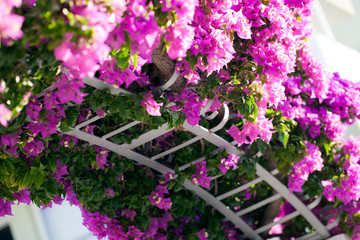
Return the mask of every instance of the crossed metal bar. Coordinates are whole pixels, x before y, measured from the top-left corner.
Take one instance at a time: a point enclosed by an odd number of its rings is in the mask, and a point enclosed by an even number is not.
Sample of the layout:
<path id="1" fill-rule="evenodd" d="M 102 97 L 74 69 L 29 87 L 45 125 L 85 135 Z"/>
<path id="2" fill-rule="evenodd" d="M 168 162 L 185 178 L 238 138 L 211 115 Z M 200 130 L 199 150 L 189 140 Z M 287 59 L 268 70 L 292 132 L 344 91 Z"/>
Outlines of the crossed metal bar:
<path id="1" fill-rule="evenodd" d="M 278 171 L 276 170 L 269 172 L 259 164 L 256 164 L 256 172 L 258 178 L 219 196 L 214 196 L 199 186 L 191 184 L 190 180 L 185 180 L 183 186 L 187 189 L 195 192 L 196 194 L 222 214 L 242 231 L 247 238 L 259 240 L 263 239 L 259 234 L 268 230 L 273 226 L 287 221 L 299 215 L 301 215 L 311 224 L 315 231 L 298 239 L 304 240 L 309 239 L 327 239 L 330 235 L 328 230 L 336 226 L 336 222 L 325 227 L 311 211 L 320 202 L 321 198 L 320 196 L 312 203 L 307 206 L 294 195 L 290 192 L 288 188 L 274 176 Z M 141 135 L 138 139 L 134 139 L 130 144 L 116 144 L 107 139 L 130 128 L 141 122 L 134 121 L 111 132 L 100 137 L 89 134 L 80 130 L 87 125 L 96 122 L 100 117 L 94 117 L 86 121 L 75 126 L 72 131 L 63 133 L 90 143 L 90 144 L 99 146 L 132 160 L 149 167 L 163 174 L 169 171 L 174 173 L 174 170 L 156 161 L 158 159 L 163 157 L 202 139 L 204 139 L 218 147 L 212 154 L 216 154 L 222 150 L 226 150 L 230 154 L 235 154 L 240 156 L 241 152 L 234 146 L 235 142 L 229 142 L 217 135 L 216 131 L 221 130 L 229 119 L 229 110 L 225 104 L 225 112 L 222 121 L 215 127 L 209 130 L 198 125 L 192 126 L 186 122 L 183 124 L 183 128 L 196 136 L 194 138 L 150 158 L 134 151 L 133 149 L 161 136 L 174 129 L 169 129 L 167 124 L 162 125 L 158 129 L 147 132 Z M 285 199 L 297 210 L 275 222 L 254 230 L 240 217 L 245 214 L 255 210 L 281 197 Z M 236 213 L 223 203 L 222 200 L 240 192 L 263 181 L 264 181 L 277 191 L 277 194 L 273 196 Z M 99 89 L 109 89 L 112 94 L 117 94 L 121 93 L 132 94 L 126 90 L 115 88 L 95 78 L 85 78 L 84 83 Z M 175 72 L 170 81 L 160 88 L 164 90 L 169 87 L 176 79 L 178 74 Z M 211 107 L 211 102 L 201 111 L 202 116 Z M 191 165 L 189 162 L 178 169 L 183 170 Z M 204 156 L 192 162 L 205 160 Z M 213 113 L 207 118 L 214 118 Z"/>

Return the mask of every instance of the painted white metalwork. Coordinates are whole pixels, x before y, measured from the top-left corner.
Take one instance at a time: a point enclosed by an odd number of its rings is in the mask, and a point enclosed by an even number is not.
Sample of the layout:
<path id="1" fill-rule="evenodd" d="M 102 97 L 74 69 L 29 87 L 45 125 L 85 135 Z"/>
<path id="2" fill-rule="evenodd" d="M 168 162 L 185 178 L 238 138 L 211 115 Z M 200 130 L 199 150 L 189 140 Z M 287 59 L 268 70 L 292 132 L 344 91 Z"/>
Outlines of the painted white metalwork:
<path id="1" fill-rule="evenodd" d="M 219 196 L 214 196 L 207 191 L 200 187 L 192 184 L 189 180 L 185 180 L 184 187 L 189 190 L 194 191 L 196 194 L 222 214 L 242 231 L 247 238 L 261 240 L 262 238 L 259 234 L 268 230 L 273 226 L 277 224 L 283 223 L 301 214 L 314 228 L 315 232 L 307 235 L 302 239 L 327 239 L 330 235 L 328 230 L 335 226 L 324 226 L 310 210 L 319 204 L 321 197 L 317 198 L 314 202 L 307 206 L 293 194 L 289 190 L 286 186 L 273 176 L 279 172 L 275 170 L 270 173 L 260 165 L 256 164 L 258 178 Z M 174 173 L 174 170 L 156 161 L 161 158 L 203 139 L 215 145 L 218 149 L 210 153 L 211 156 L 225 150 L 230 154 L 236 154 L 240 156 L 242 153 L 235 147 L 236 141 L 230 142 L 215 134 L 217 131 L 223 128 L 228 121 L 234 115 L 229 115 L 229 108 L 224 104 L 224 116 L 220 123 L 215 127 L 210 130 L 198 125 L 192 126 L 186 122 L 182 126 L 184 130 L 188 131 L 195 135 L 194 138 L 150 158 L 139 153 L 134 150 L 137 147 L 147 143 L 173 130 L 168 128 L 167 124 L 162 125 L 158 129 L 147 132 L 141 135 L 138 139 L 134 139 L 130 144 L 116 144 L 110 141 L 109 138 L 139 124 L 139 121 L 133 121 L 111 132 L 99 137 L 87 133 L 81 130 L 84 127 L 91 123 L 95 123 L 101 117 L 94 117 L 82 123 L 77 125 L 69 132 L 65 132 L 65 134 L 77 137 L 79 139 L 107 149 L 122 156 L 147 166 L 163 174 L 169 171 Z M 280 198 L 284 198 L 297 210 L 275 222 L 254 230 L 240 217 L 245 214 L 253 211 Z M 260 202 L 238 212 L 232 210 L 221 201 L 226 198 L 238 193 L 263 181 L 264 181 L 278 192 L 276 194 Z M 120 94 L 118 93 L 133 94 L 125 90 L 106 84 L 95 78 L 85 78 L 84 82 L 89 85 L 99 89 L 109 89 L 112 94 Z M 202 109 L 201 114 L 208 119 L 213 119 L 217 114 L 217 112 L 212 113 L 208 116 L 205 116 L 206 111 L 211 107 L 212 102 L 210 102 Z M 164 85 L 160 88 L 164 90 L 168 88 L 174 83 L 178 76 L 175 72 L 171 79 Z M 193 163 L 207 159 L 203 156 L 195 160 L 180 167 L 179 170 L 184 170 Z"/>

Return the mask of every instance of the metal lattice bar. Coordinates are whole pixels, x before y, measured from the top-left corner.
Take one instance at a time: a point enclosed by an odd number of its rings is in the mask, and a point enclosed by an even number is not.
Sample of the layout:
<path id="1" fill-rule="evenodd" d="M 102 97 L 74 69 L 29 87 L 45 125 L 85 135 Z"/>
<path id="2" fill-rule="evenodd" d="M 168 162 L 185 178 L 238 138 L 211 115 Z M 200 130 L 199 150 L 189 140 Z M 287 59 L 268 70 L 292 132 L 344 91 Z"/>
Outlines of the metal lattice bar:
<path id="1" fill-rule="evenodd" d="M 83 80 L 84 83 L 97 89 L 103 90 L 107 89 L 110 90 L 111 94 L 116 95 L 120 94 L 118 93 L 128 94 L 132 94 L 132 93 L 128 91 L 121 88 L 116 88 L 111 85 L 105 83 L 101 81 L 96 78 L 84 77 Z"/>
<path id="2" fill-rule="evenodd" d="M 242 216 L 259 208 L 280 198 L 281 198 L 281 196 L 280 194 L 276 194 L 272 196 L 251 206 L 240 211 L 236 212 L 237 217 L 238 216 Z"/>
<path id="3" fill-rule="evenodd" d="M 257 240 L 262 240 L 262 238 L 249 226 L 239 217 L 231 210 L 220 201 L 219 201 L 212 195 L 206 191 L 190 183 L 190 181 L 186 180 L 184 186 L 188 189 L 194 191 L 197 195 L 203 199 L 210 205 L 211 205 L 230 220 L 234 225 L 238 226 L 240 230 L 244 232 L 249 238 Z"/>
<path id="4" fill-rule="evenodd" d="M 102 117 L 96 116 L 92 118 L 79 124 L 74 127 L 76 129 L 80 129 L 100 119 Z"/>
<path id="5" fill-rule="evenodd" d="M 198 135 L 198 137 L 195 137 L 190 140 L 187 141 L 170 149 L 163 152 L 152 157 L 151 160 L 155 160 L 165 156 L 174 152 L 180 149 L 190 145 L 200 140 L 201 139 Z"/>
<path id="6" fill-rule="evenodd" d="M 292 206 L 298 210 L 303 216 L 316 230 L 322 236 L 320 237 L 326 238 L 330 236 L 330 234 L 325 227 L 313 213 L 297 198 L 294 194 L 290 193 L 289 189 L 284 186 L 281 182 L 268 172 L 259 164 L 257 162 L 256 166 L 257 170 L 257 174 L 261 177 L 273 188 L 280 194 L 288 201 L 290 202 Z"/>
<path id="7" fill-rule="evenodd" d="M 317 239 L 319 237 L 319 233 L 317 232 L 312 232 L 310 233 L 305 235 L 301 237 L 296 239 L 297 240 L 306 240 Z"/>
<path id="8" fill-rule="evenodd" d="M 151 159 L 140 154 L 118 145 L 102 139 L 96 136 L 91 135 L 84 132 L 75 130 L 76 131 L 66 132 L 66 134 L 76 137 L 79 139 L 86 141 L 92 144 L 97 145 L 110 150 L 120 155 L 130 159 L 133 159 L 139 163 L 148 166 L 161 173 L 164 174 L 169 171 L 170 172 L 174 172 L 173 170 L 155 161 L 152 161 Z M 247 235 L 253 239 L 261 240 L 262 238 L 252 229 L 240 218 L 232 211 L 208 192 L 197 186 L 192 185 L 189 180 L 185 180 L 184 187 L 195 192 L 198 196 L 204 199 L 205 201 L 227 217 L 231 221 L 243 231 L 247 233 Z"/>
<path id="9" fill-rule="evenodd" d="M 190 164 L 195 164 L 197 162 L 203 161 L 207 159 L 205 158 L 207 157 L 203 156 L 193 161 L 183 165 L 179 167 L 179 170 L 182 171 L 186 169 L 192 165 Z M 211 152 L 210 153 L 209 155 L 212 156 L 219 153 L 225 149 L 221 149 L 219 148 Z"/>
<path id="10" fill-rule="evenodd" d="M 128 129 L 134 126 L 135 126 L 141 122 L 138 121 L 134 121 L 130 123 L 125 125 L 125 126 L 118 128 L 118 129 L 107 134 L 102 136 L 103 139 L 106 139 L 111 137 Z"/>
<path id="11" fill-rule="evenodd" d="M 185 180 L 184 187 L 189 190 L 193 191 L 207 203 L 212 206 L 226 218 L 239 228 L 248 238 L 258 240 L 262 239 L 259 234 L 269 229 L 274 225 L 283 223 L 299 215 L 303 215 L 308 222 L 313 226 L 316 231 L 312 236 L 308 234 L 302 237 L 309 239 L 324 239 L 331 235 L 326 231 L 337 224 L 331 224 L 325 227 L 310 210 L 320 202 L 320 197 L 312 203 L 306 206 L 294 195 L 278 180 L 273 176 L 279 172 L 275 170 L 270 173 L 260 165 L 256 164 L 258 178 L 219 196 L 215 197 L 204 189 L 196 185 L 191 184 L 190 180 Z M 214 133 L 223 128 L 228 121 L 238 115 L 234 114 L 229 115 L 229 108 L 224 104 L 224 117 L 218 125 L 210 130 L 198 125 L 192 126 L 186 122 L 183 124 L 183 128 L 195 135 L 194 138 L 150 158 L 134 151 L 133 149 L 159 137 L 175 129 L 169 129 L 167 124 L 162 125 L 158 129 L 147 132 L 143 134 L 137 139 L 133 139 L 131 143 L 119 145 L 112 142 L 108 139 L 113 136 L 126 130 L 140 123 L 139 121 L 133 121 L 111 132 L 100 137 L 92 135 L 80 130 L 83 127 L 100 119 L 100 117 L 94 117 L 76 126 L 72 131 L 64 133 L 73 136 L 79 139 L 104 148 L 114 152 L 121 156 L 131 159 L 138 163 L 149 167 L 162 174 L 164 174 L 169 171 L 174 173 L 174 170 L 154 160 L 164 157 L 185 147 L 201 139 L 204 139 L 219 148 L 210 153 L 211 156 L 225 150 L 230 154 L 235 154 L 239 156 L 243 154 L 233 145 L 237 145 L 236 141 L 229 142 Z M 275 222 L 259 228 L 255 230 L 250 227 L 240 216 L 255 210 L 281 197 L 284 197 L 289 203 L 295 207 L 296 211 L 282 218 Z M 263 180 L 279 193 L 236 213 L 220 201 L 226 198 L 242 191 Z M 85 78 L 84 82 L 89 85 L 99 89 L 109 89 L 112 94 L 133 94 L 126 90 L 114 87 L 95 78 Z M 218 113 L 214 112 L 209 116 L 204 116 L 211 106 L 213 101 L 209 101 L 206 106 L 202 108 L 201 115 L 208 119 L 213 119 Z M 175 71 L 172 78 L 160 88 L 164 90 L 168 88 L 176 81 L 178 75 Z M 189 167 L 193 163 L 206 160 L 205 155 L 195 160 L 180 167 L 179 170 L 181 171 Z M 213 179 L 221 176 L 214 176 Z"/>
<path id="12" fill-rule="evenodd" d="M 238 193 L 246 189 L 263 181 L 264 180 L 260 177 L 259 177 L 243 185 L 232 190 L 217 197 L 218 200 L 222 200 L 233 195 Z M 278 172 L 278 170 L 276 169 L 271 172 L 272 175 L 276 175 Z"/>
<path id="13" fill-rule="evenodd" d="M 295 211 L 287 215 L 272 223 L 270 223 L 255 230 L 258 233 L 260 233 L 270 229 L 274 226 L 278 224 L 281 224 L 286 222 L 300 215 L 300 213 L 299 211 Z M 307 205 L 307 208 L 311 210 L 312 209 L 316 207 L 320 202 L 321 201 L 321 197 L 318 197 L 318 198 L 311 203 L 312 204 Z"/>
<path id="14" fill-rule="evenodd" d="M 183 126 L 183 128 L 184 128 L 190 131 L 196 135 L 200 135 L 203 138 L 209 142 L 219 147 L 224 149 L 230 154 L 232 154 L 241 155 L 240 151 L 230 143 L 217 135 L 213 133 L 209 130 L 203 127 L 198 125 L 196 126 L 192 126 L 186 122 L 185 122 Z"/>
<path id="15" fill-rule="evenodd" d="M 159 137 L 171 131 L 172 131 L 172 129 L 168 129 L 168 125 L 166 124 L 163 125 L 158 128 L 158 129 L 147 132 L 141 135 L 140 136 L 138 139 L 134 139 L 131 143 L 132 144 L 122 144 L 121 146 L 129 149 L 133 149 L 143 144 Z"/>

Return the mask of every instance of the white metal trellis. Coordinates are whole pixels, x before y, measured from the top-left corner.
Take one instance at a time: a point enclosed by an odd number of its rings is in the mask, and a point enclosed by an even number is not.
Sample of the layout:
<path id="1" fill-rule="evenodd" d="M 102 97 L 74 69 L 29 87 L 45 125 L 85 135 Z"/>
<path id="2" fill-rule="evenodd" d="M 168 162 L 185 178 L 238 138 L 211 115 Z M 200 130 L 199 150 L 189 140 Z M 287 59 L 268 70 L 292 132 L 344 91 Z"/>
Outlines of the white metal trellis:
<path id="1" fill-rule="evenodd" d="M 218 196 L 214 196 L 207 191 L 200 187 L 192 184 L 189 180 L 185 180 L 184 187 L 189 190 L 194 191 L 196 194 L 222 214 L 242 231 L 247 238 L 261 240 L 260 234 L 268 230 L 273 226 L 287 221 L 301 215 L 312 225 L 315 231 L 300 238 L 298 240 L 314 239 L 325 239 L 330 236 L 329 230 L 337 225 L 338 220 L 325 227 L 311 211 L 311 210 L 319 204 L 321 198 L 319 197 L 313 202 L 307 206 L 294 195 L 290 193 L 289 189 L 274 176 L 278 171 L 276 170 L 269 172 L 259 164 L 256 164 L 256 173 L 259 178 Z M 91 144 L 100 146 L 127 158 L 149 167 L 163 174 L 167 172 L 174 172 L 174 170 L 156 161 L 158 159 L 168 155 L 197 141 L 204 139 L 218 147 L 219 148 L 212 153 L 215 154 L 225 149 L 229 154 L 234 154 L 241 155 L 241 152 L 234 146 L 236 142 L 229 142 L 217 135 L 216 132 L 222 128 L 231 117 L 225 104 L 225 112 L 222 121 L 215 127 L 211 129 L 207 129 L 198 125 L 192 126 L 185 122 L 183 128 L 195 135 L 194 138 L 177 146 L 151 157 L 145 156 L 135 151 L 133 149 L 165 134 L 174 129 L 169 129 L 167 124 L 162 125 L 158 129 L 150 131 L 141 135 L 138 139 L 134 139 L 130 144 L 116 144 L 107 139 L 126 130 L 140 123 L 139 121 L 133 121 L 115 130 L 100 137 L 89 134 L 81 130 L 84 127 L 101 119 L 97 116 L 75 126 L 72 131 L 63 133 L 78 138 Z M 285 199 L 297 210 L 275 222 L 261 227 L 257 229 L 253 229 L 240 217 L 265 205 L 281 197 Z M 222 200 L 246 189 L 263 181 L 277 191 L 277 194 L 266 199 L 245 209 L 235 212 L 225 205 Z M 98 89 L 109 89 L 112 94 L 126 93 L 132 94 L 124 89 L 116 88 L 95 78 L 84 78 L 84 83 Z M 175 72 L 170 80 L 160 88 L 164 90 L 170 87 L 179 75 Z M 202 116 L 211 107 L 211 102 L 206 105 L 201 112 Z M 178 169 L 183 170 L 190 166 L 189 162 Z M 205 160 L 205 157 L 201 157 L 191 163 Z M 205 117 L 211 119 L 217 114 L 215 113 Z"/>

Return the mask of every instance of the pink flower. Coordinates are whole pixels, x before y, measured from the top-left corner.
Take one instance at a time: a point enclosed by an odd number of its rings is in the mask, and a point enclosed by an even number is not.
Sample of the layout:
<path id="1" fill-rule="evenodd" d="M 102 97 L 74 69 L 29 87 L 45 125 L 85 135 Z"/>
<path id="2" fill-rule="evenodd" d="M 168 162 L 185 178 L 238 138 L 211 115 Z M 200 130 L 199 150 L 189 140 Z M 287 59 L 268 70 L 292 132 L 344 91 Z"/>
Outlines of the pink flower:
<path id="1" fill-rule="evenodd" d="M 82 42 L 78 44 L 71 42 L 72 34 L 67 33 L 65 36 L 66 37 L 65 41 L 55 48 L 54 53 L 55 57 L 59 60 L 63 62 L 63 65 L 79 75 L 80 78 L 87 77 L 93 77 L 95 73 L 99 68 L 98 62 L 101 62 L 105 60 L 105 56 L 107 56 L 110 49 L 106 44 L 102 43 L 95 42 L 91 45 L 86 43 L 84 39 L 82 39 Z"/>
<path id="2" fill-rule="evenodd" d="M 16 40 L 22 37 L 23 36 L 23 32 L 21 31 L 21 27 L 23 23 L 24 19 L 24 17 L 19 15 L 13 14 L 8 14 L 5 12 L 3 12 L 3 8 L 1 11 L 0 9 L 0 31 L 1 41 L 3 41 L 7 44 L 7 40 Z M 1 3 L 0 7 L 3 7 Z"/>
<path id="3" fill-rule="evenodd" d="M 153 191 L 149 197 L 149 199 L 152 204 L 153 205 L 158 207 L 158 208 L 166 210 L 166 211 L 171 208 L 172 202 L 171 204 L 170 198 L 166 198 L 165 199 L 164 194 L 169 194 L 168 190 L 167 189 L 167 184 L 166 186 L 158 185 L 155 190 L 157 191 Z"/>
<path id="4" fill-rule="evenodd" d="M 57 178 L 61 178 L 61 177 L 69 174 L 68 170 L 67 169 L 67 165 L 63 165 L 60 160 L 57 160 L 57 167 L 55 171 L 55 174 L 59 177 Z"/>
<path id="5" fill-rule="evenodd" d="M 131 209 L 123 209 L 121 212 L 121 216 L 125 216 L 132 220 L 134 220 L 134 219 L 136 215 L 136 211 L 135 211 Z"/>
<path id="6" fill-rule="evenodd" d="M 100 106 L 96 112 L 96 114 L 100 117 L 101 117 L 106 113 L 104 111 Z"/>
<path id="7" fill-rule="evenodd" d="M 54 106 L 55 106 L 60 103 L 57 100 L 57 98 L 54 92 L 50 92 L 46 94 L 45 93 L 44 100 L 44 104 L 46 109 L 49 110 Z"/>
<path id="8" fill-rule="evenodd" d="M 167 171 L 169 172 L 166 172 L 165 176 L 165 180 L 160 181 L 161 184 L 164 184 L 174 179 L 175 178 L 175 174 L 171 172 Z"/>
<path id="9" fill-rule="evenodd" d="M 191 176 L 192 182 L 190 183 L 195 184 L 201 186 L 208 189 L 210 188 L 210 185 L 211 177 L 207 177 L 207 174 L 209 170 L 206 167 L 206 161 L 203 161 L 195 163 L 196 167 L 195 174 L 194 174 Z"/>
<path id="10" fill-rule="evenodd" d="M 335 200 L 335 192 L 333 191 L 333 187 L 332 187 L 334 183 L 330 181 L 321 181 L 322 186 L 325 188 L 323 194 L 327 199 L 328 200 L 334 202 Z"/>
<path id="11" fill-rule="evenodd" d="M 7 120 L 8 122 L 11 118 L 12 116 L 12 111 L 9 110 L 5 105 L 6 104 L 1 103 L 0 106 L 0 124 L 4 126 L 5 127 L 7 127 Z"/>
<path id="12" fill-rule="evenodd" d="M 74 143 L 72 144 L 76 145 L 78 143 L 78 139 L 74 137 L 68 135 L 64 135 L 62 136 L 62 140 L 59 144 L 64 146 L 65 148 L 69 148 L 71 145 L 70 144 Z M 72 140 L 72 143 L 71 142 Z"/>
<path id="13" fill-rule="evenodd" d="M 103 148 L 98 146 L 94 146 L 94 150 L 95 149 L 97 150 L 96 159 L 97 163 L 97 167 L 100 169 L 104 169 L 106 165 L 107 166 L 108 166 L 107 162 L 107 158 L 108 154 L 109 151 Z"/>
<path id="14" fill-rule="evenodd" d="M 227 174 L 226 173 L 232 166 L 233 170 L 237 168 L 237 163 L 240 157 L 235 155 L 236 154 L 232 154 L 228 156 L 227 159 L 223 158 L 222 160 L 221 158 L 221 166 L 220 164 L 219 168 L 223 174 Z"/>
<path id="15" fill-rule="evenodd" d="M 31 202 L 30 195 L 30 193 L 27 188 L 22 190 L 21 190 L 14 193 L 13 192 L 13 197 L 17 200 L 22 203 L 26 203 L 28 206 Z"/>
<path id="16" fill-rule="evenodd" d="M 58 86 L 56 93 L 55 93 L 57 98 L 60 102 L 62 104 L 72 101 L 76 103 L 81 104 L 84 96 L 88 95 L 86 94 L 81 92 L 80 88 L 85 88 L 85 86 L 82 81 L 83 80 L 74 80 L 76 79 L 71 80 L 67 75 L 63 74 L 57 78 L 57 88 Z"/>
<path id="17" fill-rule="evenodd" d="M 129 229 L 127 233 L 129 236 L 133 237 L 134 240 L 140 240 L 142 235 L 143 235 L 143 232 L 142 232 L 134 226 L 131 226 L 127 229 Z"/>
<path id="18" fill-rule="evenodd" d="M 145 98 L 141 103 L 142 106 L 146 106 L 146 109 L 149 114 L 153 116 L 161 116 L 160 109 L 161 106 L 163 106 L 163 103 L 158 103 L 153 99 L 153 95 L 150 93 L 149 93 L 144 96 Z"/>
<path id="19" fill-rule="evenodd" d="M 106 188 L 105 191 L 105 197 L 114 197 L 114 190 L 111 188 Z"/>
<path id="20" fill-rule="evenodd" d="M 204 102 L 200 99 L 199 95 L 191 91 L 192 90 L 185 89 L 180 95 L 176 95 L 174 100 L 183 103 L 183 105 L 181 109 L 181 107 L 176 105 L 172 106 L 172 110 L 175 111 L 179 111 L 182 109 L 182 112 L 186 114 L 186 121 L 192 126 L 194 126 L 198 124 L 200 120 L 200 111 L 204 104 Z"/>
<path id="21" fill-rule="evenodd" d="M 39 129 L 42 135 L 43 139 L 44 139 L 52 134 L 56 133 L 57 131 L 57 125 L 59 121 L 56 117 L 57 116 L 47 116 L 47 121 L 41 122 L 39 126 Z"/>
<path id="22" fill-rule="evenodd" d="M 227 15 L 230 21 L 229 22 L 230 28 L 234 29 L 239 37 L 245 39 L 251 39 L 251 33 L 252 35 L 251 28 L 251 24 L 247 18 L 242 14 L 241 10 L 236 12 L 232 10 L 228 10 L 229 12 Z"/>
<path id="23" fill-rule="evenodd" d="M 128 69 L 124 70 L 120 75 L 120 80 L 121 80 L 126 83 L 125 84 L 126 88 L 128 88 L 132 82 L 139 79 L 139 78 L 132 70 Z"/>
<path id="24" fill-rule="evenodd" d="M 207 240 L 209 236 L 209 235 L 206 231 L 206 229 L 203 229 L 197 233 L 198 238 L 201 240 Z"/>
<path id="25" fill-rule="evenodd" d="M 14 205 L 14 202 L 6 200 L 0 199 L 0 217 L 2 217 L 8 215 L 13 215 L 11 211 L 11 205 Z"/>
<path id="26" fill-rule="evenodd" d="M 17 144 L 17 140 L 19 137 L 20 136 L 16 136 L 13 134 L 2 134 L 1 137 L 1 143 L 4 145 L 6 145 L 11 147 L 16 145 Z"/>
<path id="27" fill-rule="evenodd" d="M 319 149 L 316 145 L 311 144 L 307 142 L 306 144 L 307 148 L 308 155 L 303 159 L 299 162 L 293 165 L 289 178 L 288 186 L 291 191 L 298 192 L 302 192 L 302 185 L 308 180 L 309 174 L 314 172 L 315 170 L 320 171 L 322 170 L 323 164 L 323 160 L 321 157 L 321 153 Z"/>
<path id="28" fill-rule="evenodd" d="M 29 154 L 29 156 L 31 156 L 38 157 L 45 148 L 44 147 L 43 142 L 42 142 L 38 140 L 34 140 L 32 141 L 28 141 L 28 143 L 24 146 L 23 150 Z"/>
<path id="29" fill-rule="evenodd" d="M 177 21 L 175 26 L 170 26 L 168 32 L 165 36 L 165 40 L 166 40 L 172 43 L 168 49 L 168 54 L 171 59 L 177 59 L 175 58 L 185 57 L 186 55 L 187 50 L 191 47 L 193 41 L 195 28 L 188 25 L 187 22 L 183 21 Z"/>

